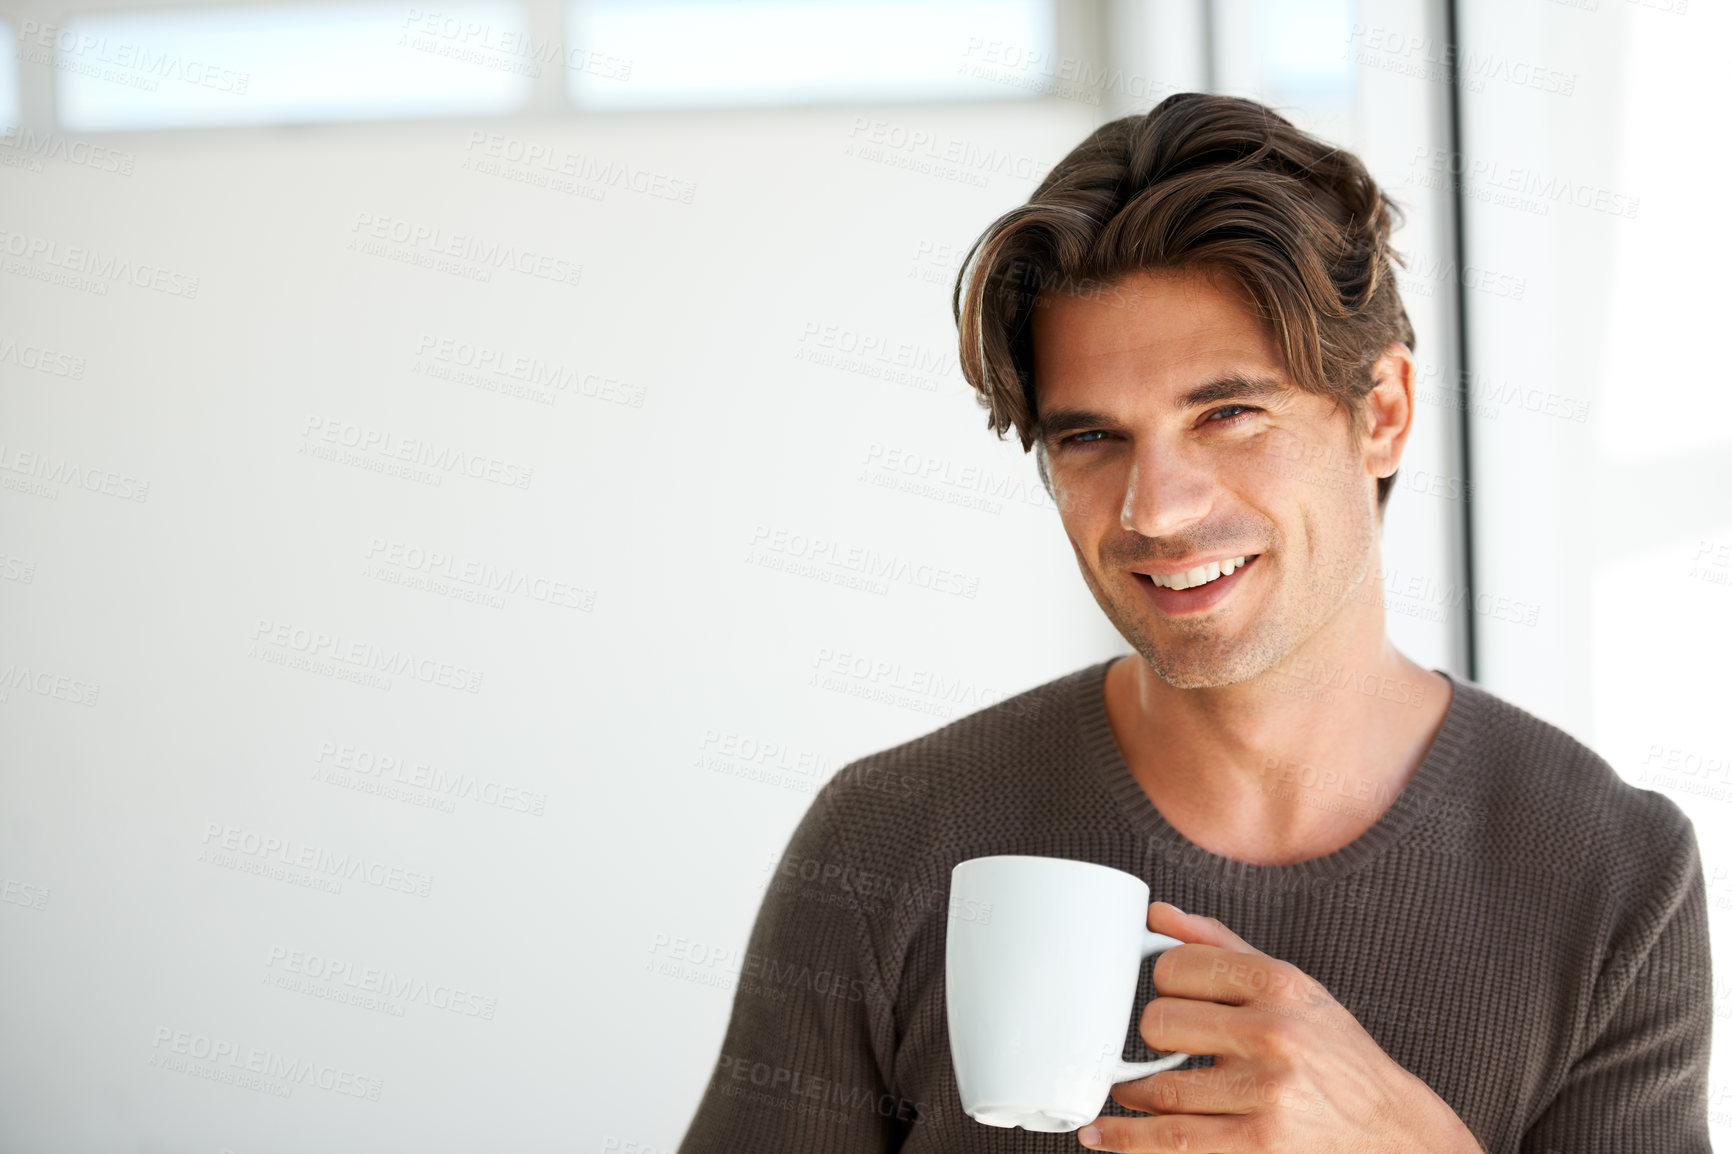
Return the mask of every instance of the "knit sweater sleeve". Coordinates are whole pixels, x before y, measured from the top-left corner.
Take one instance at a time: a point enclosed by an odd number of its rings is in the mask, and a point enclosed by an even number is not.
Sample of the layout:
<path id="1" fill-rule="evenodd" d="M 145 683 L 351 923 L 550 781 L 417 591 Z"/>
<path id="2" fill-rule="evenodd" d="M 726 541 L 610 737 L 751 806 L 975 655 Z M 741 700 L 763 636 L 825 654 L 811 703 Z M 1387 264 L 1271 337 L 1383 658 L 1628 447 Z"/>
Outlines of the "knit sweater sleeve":
<path id="1" fill-rule="evenodd" d="M 1532 1123 L 1521 1142 L 1522 1154 L 1574 1154 L 1579 1151 L 1640 1154 L 1710 1154 L 1707 1086 L 1713 999 L 1704 876 L 1693 828 L 1685 819 L 1659 884 L 1615 939 L 1597 980 L 1583 1045 L 1557 1094 Z"/>
<path id="2" fill-rule="evenodd" d="M 860 873 L 848 854 L 826 792 L 821 790 L 790 838 L 757 914 L 718 1061 L 677 1154 L 728 1154 L 799 1151 L 803 1154 L 880 1154 L 897 1150 L 918 1113 L 916 1106 L 893 1095 L 883 1070 L 891 1019 L 866 927 Z"/>

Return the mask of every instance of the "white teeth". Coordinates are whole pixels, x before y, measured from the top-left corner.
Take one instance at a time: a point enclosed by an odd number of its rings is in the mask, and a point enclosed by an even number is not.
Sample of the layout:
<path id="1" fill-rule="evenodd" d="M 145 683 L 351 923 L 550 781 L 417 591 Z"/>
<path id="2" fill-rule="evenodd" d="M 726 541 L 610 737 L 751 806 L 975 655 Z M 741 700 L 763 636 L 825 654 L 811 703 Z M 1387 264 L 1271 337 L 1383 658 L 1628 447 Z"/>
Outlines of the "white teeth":
<path id="1" fill-rule="evenodd" d="M 1182 590 L 1204 584 L 1231 573 L 1245 564 L 1248 558 L 1242 556 L 1224 561 L 1208 563 L 1185 572 L 1169 575 L 1149 575 L 1155 584 L 1178 590 Z"/>

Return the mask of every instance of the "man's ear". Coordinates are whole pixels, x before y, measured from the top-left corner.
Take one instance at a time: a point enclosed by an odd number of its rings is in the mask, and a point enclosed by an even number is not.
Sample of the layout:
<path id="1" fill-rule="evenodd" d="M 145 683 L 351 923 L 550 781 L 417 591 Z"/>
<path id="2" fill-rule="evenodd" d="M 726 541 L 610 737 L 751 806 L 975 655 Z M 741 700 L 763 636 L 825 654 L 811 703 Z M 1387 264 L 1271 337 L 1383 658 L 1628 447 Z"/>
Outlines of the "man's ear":
<path id="1" fill-rule="evenodd" d="M 1416 371 L 1413 355 L 1406 345 L 1397 341 L 1389 344 L 1370 369 L 1374 387 L 1359 403 L 1364 429 L 1361 443 L 1368 471 L 1378 478 L 1391 476 L 1399 466 L 1414 418 L 1414 391 Z"/>

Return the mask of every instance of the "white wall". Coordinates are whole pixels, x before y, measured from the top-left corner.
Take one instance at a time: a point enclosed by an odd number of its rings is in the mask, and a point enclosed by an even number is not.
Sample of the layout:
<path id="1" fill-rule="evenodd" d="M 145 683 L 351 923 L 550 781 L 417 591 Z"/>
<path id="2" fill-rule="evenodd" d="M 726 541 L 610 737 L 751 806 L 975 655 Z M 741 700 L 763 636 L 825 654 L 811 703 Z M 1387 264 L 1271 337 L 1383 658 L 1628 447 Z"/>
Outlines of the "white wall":
<path id="1" fill-rule="evenodd" d="M 50 258 L 11 258 L 0 286 L 6 340 L 73 358 L 78 379 L 0 362 L 6 466 L 30 470 L 29 453 L 103 472 L 135 499 L 10 473 L 1 501 L 6 668 L 71 680 L 13 683 L 0 710 L 0 875 L 15 885 L 0 936 L 0 1005 L 0 1112 L 10 1149 L 599 1149 L 607 1135 L 672 1146 L 712 1061 L 731 994 L 705 981 L 727 963 L 649 973 L 680 938 L 723 952 L 742 949 L 768 865 L 825 777 L 845 762 L 1112 652 L 1117 640 L 1085 589 L 1029 459 L 991 437 L 956 368 L 947 289 L 962 247 L 1093 125 L 1085 105 L 1047 107 L 877 108 L 115 138 L 137 156 L 130 176 L 64 163 L 3 171 L 7 231 L 155 265 L 198 282 L 195 298 L 114 282 L 100 293 L 38 281 Z M 286 1101 L 150 1066 L 182 1032 L 382 1081 L 377 1103 L 301 1083 Z M 630 176 L 594 200 L 469 169 L 483 128 L 695 186 L 690 205 L 630 191 Z M 582 268 L 576 286 L 495 268 L 486 283 L 359 250 L 366 215 L 512 245 Z M 286 988 L 291 952 L 477 996 L 491 1018 L 440 1009 L 413 993 L 373 1010 Z M 348 426 L 491 460 L 499 481 L 444 472 L 436 486 L 307 455 Z M 211 861 L 228 836 L 381 864 L 329 893 Z M 571 373 L 547 405 L 448 379 L 444 345 L 484 347 Z M 331 648 L 441 663 L 370 686 L 275 661 L 296 654 L 297 629 L 332 636 Z M 917 131 L 985 161 L 927 176 L 863 153 L 863 123 Z M 531 579 L 488 604 L 406 585 L 438 568 L 409 551 L 444 554 L 457 577 L 489 567 Z M 852 549 L 892 566 L 870 589 L 842 587 Z M 772 569 L 824 539 L 820 578 Z M 455 797 L 414 785 L 422 765 L 458 778 Z M 343 764 L 347 748 L 403 767 L 370 773 Z M 930 479 L 903 490 L 909 460 Z M 385 778 L 396 799 L 361 791 Z"/>
<path id="2" fill-rule="evenodd" d="M 730 986 L 769 868 L 817 786 L 845 762 L 1125 648 L 1090 599 L 1029 460 L 992 436 L 955 366 L 948 288 L 966 245 L 1104 116 L 1137 101 L 1122 89 L 1105 102 L 825 108 L 128 135 L 101 140 L 131 156 L 126 174 L 64 161 L 0 167 L 0 227 L 49 253 L 7 259 L 0 273 L 0 651 L 0 880 L 0 1132 L 8 1149 L 275 1150 L 673 1148 L 708 1075 L 730 1006 Z M 1436 190 L 1402 184 L 1436 121 L 1436 86 L 1363 66 L 1328 115 L 1283 99 L 1299 121 L 1356 148 L 1415 212 L 1406 248 L 1441 256 Z M 1448 579 L 1449 499 L 1403 488 L 1391 503 L 1386 565 Z M 525 487 L 446 472 L 436 485 L 311 455 L 350 427 L 413 455 L 418 441 Z M 492 133 L 622 173 L 621 182 L 556 190 L 480 167 Z M 374 242 L 374 227 L 432 231 L 460 252 L 509 244 L 556 272 L 582 265 L 575 286 L 458 258 L 436 268 L 432 245 Z M 164 270 L 166 288 L 45 282 L 72 247 Z M 208 1078 L 259 1062 L 304 1062 L 377 1100 L 298 1082 L 288 1098 Z M 1457 671 L 1450 625 L 1418 605 L 1390 613 L 1390 632 L 1414 658 Z M 465 348 L 568 381 L 543 402 L 510 395 L 508 373 L 452 374 Z M 1409 295 L 1424 361 L 1446 373 L 1445 285 Z M 1442 408 L 1422 414 L 1403 474 L 1450 469 Z M 432 662 L 372 686 L 330 675 L 343 654 Z M 880 589 L 841 586 L 851 549 L 894 567 Z M 322 669 L 292 667 L 299 630 L 331 637 Z M 814 576 L 791 572 L 795 541 L 832 543 Z M 491 603 L 455 596 L 500 574 L 526 580 Z M 364 865 L 331 893 L 302 881 L 347 859 Z M 96 491 L 26 475 L 72 461 Z M 316 868 L 268 876 L 242 869 L 306 853 Z M 181 1044 L 230 1046 L 243 1065 L 175 1054 Z M 1175 57 L 1156 26 L 1148 43 L 1112 49 L 1136 58 Z M 387 980 L 408 990 L 364 1007 L 356 995 Z M 348 967 L 334 982 L 311 980 L 312 958 Z M 1233 75 L 1268 93 L 1254 58 Z M 1365 9 L 1417 21 L 1417 3 Z M 273 840 L 273 855 L 218 852 Z M 475 693 L 436 683 L 479 675 Z M 444 572 L 444 591 L 410 585 Z"/>
<path id="3" fill-rule="evenodd" d="M 1502 694 L 1589 742 L 1635 785 L 1667 793 L 1691 816 L 1705 861 L 1717 970 L 1724 974 L 1732 936 L 1732 730 L 1724 703 L 1732 684 L 1732 428 L 1726 420 L 1727 373 L 1717 345 L 1730 301 L 1724 279 L 1732 254 L 1720 214 L 1732 168 L 1711 127 L 1732 99 L 1726 60 L 1732 31 L 1726 6 L 1691 0 L 1599 0 L 1598 5 L 1474 3 L 1464 4 L 1467 58 L 1483 83 L 1466 92 L 1466 146 L 1458 174 L 1469 190 L 1468 235 L 1476 258 L 1526 280 L 1522 301 L 1475 295 L 1469 318 L 1477 374 L 1473 411 L 1482 587 L 1537 603 L 1537 622 L 1529 627 L 1499 615 L 1484 620 L 1483 681 Z M 1721 1043 L 1711 1077 L 1711 1116 L 1718 1140 L 1732 1141 L 1732 1075 Z M 1732 1015 L 1732 982 L 1716 980 L 1716 1030 Z"/>

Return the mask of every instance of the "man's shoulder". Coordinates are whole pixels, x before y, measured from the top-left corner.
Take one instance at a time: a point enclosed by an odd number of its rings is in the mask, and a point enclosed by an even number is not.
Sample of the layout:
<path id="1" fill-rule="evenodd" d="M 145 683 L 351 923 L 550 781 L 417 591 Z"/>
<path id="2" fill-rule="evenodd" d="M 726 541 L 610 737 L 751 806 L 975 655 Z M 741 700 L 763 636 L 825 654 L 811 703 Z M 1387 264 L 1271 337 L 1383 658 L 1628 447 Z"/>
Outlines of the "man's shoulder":
<path id="1" fill-rule="evenodd" d="M 1470 776 L 1480 817 L 1505 840 L 1528 854 L 1544 855 L 1555 869 L 1596 875 L 1609 863 L 1608 855 L 1632 854 L 1651 861 L 1664 854 L 1694 856 L 1685 839 L 1694 832 L 1690 819 L 1670 797 L 1627 781 L 1608 760 L 1571 733 L 1477 683 L 1453 677 L 1467 723 L 1457 771 Z"/>
<path id="2" fill-rule="evenodd" d="M 857 758 L 841 767 L 819 790 L 818 798 L 838 816 L 893 813 L 908 820 L 927 813 L 964 814 L 1015 801 L 1082 760 L 1075 737 L 1078 708 L 1083 696 L 1102 676 L 1104 661 L 1090 664 L 1004 698 L 911 739 Z"/>

